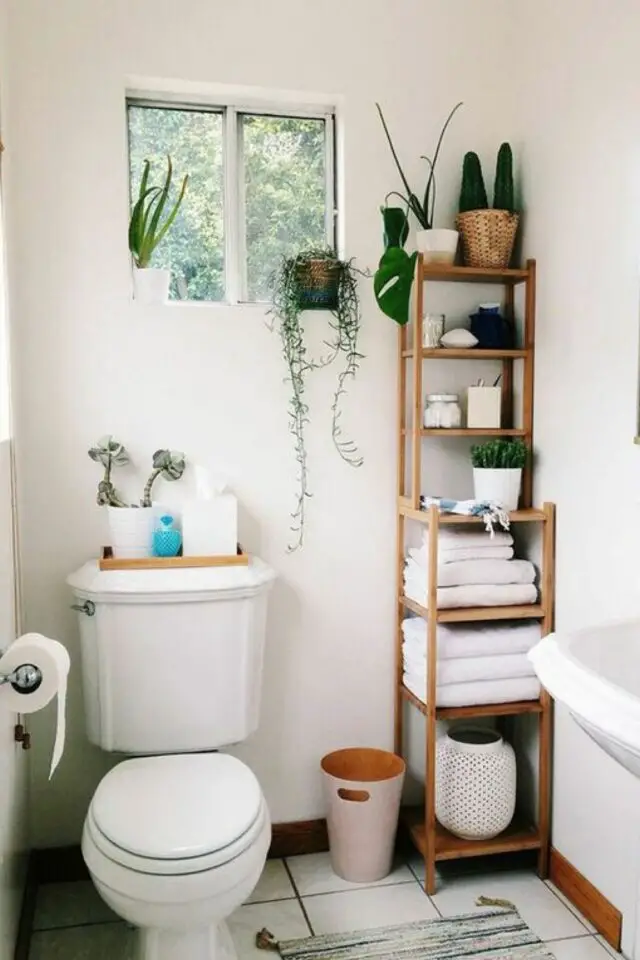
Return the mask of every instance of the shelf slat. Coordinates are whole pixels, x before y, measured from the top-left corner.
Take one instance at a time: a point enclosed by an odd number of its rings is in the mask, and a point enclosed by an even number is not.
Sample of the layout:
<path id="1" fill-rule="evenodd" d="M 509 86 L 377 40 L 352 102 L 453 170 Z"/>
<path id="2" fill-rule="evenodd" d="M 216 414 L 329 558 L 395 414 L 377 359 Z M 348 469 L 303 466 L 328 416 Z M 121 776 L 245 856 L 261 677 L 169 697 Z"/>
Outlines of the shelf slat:
<path id="1" fill-rule="evenodd" d="M 420 433 L 423 437 L 523 437 L 527 435 L 526 430 L 518 428 L 421 428 Z M 406 433 L 411 433 L 410 428 Z"/>
<path id="2" fill-rule="evenodd" d="M 439 609 L 437 615 L 437 622 L 442 623 L 521 619 L 544 619 L 544 607 L 539 604 L 526 604 L 524 605 L 517 605 L 486 607 L 452 608 Z M 428 609 L 403 595 L 398 600 L 403 606 L 425 619 L 428 617 Z"/>
<path id="3" fill-rule="evenodd" d="M 463 858 L 539 849 L 541 845 L 539 833 L 536 827 L 532 826 L 516 813 L 511 825 L 502 833 L 494 838 L 486 840 L 468 840 L 454 836 L 436 821 L 435 852 L 435 861 L 451 860 Z M 408 828 L 414 844 L 424 857 L 426 849 L 424 811 L 419 808 L 408 808 L 402 811 L 402 818 Z"/>
<path id="4" fill-rule="evenodd" d="M 423 281 L 460 282 L 494 284 L 518 284 L 527 280 L 530 272 L 526 269 L 503 269 L 479 268 L 438 264 L 423 263 L 421 273 Z"/>
<path id="5" fill-rule="evenodd" d="M 509 512 L 509 518 L 511 522 L 546 522 L 546 516 L 543 510 L 534 508 Z M 398 511 L 404 516 L 427 525 L 429 521 L 429 511 L 414 510 L 407 498 L 399 498 Z M 439 525 L 452 525 L 472 523 L 484 523 L 484 518 L 477 516 L 463 516 L 451 514 L 440 514 L 439 519 Z"/>
<path id="6" fill-rule="evenodd" d="M 529 701 L 516 701 L 504 703 L 475 705 L 455 707 L 437 707 L 436 714 L 438 719 L 453 719 L 479 717 L 513 716 L 528 714 L 539 714 L 544 710 L 539 699 Z M 427 705 L 405 686 L 401 683 L 400 688 L 402 696 L 425 716 L 427 715 Z"/>
<path id="7" fill-rule="evenodd" d="M 475 347 L 467 348 L 422 348 L 421 355 L 423 359 L 434 359 L 465 360 L 469 359 L 482 360 L 512 360 L 525 358 L 528 354 L 527 349 L 488 349 Z M 413 349 L 402 350 L 402 358 L 412 358 L 414 354 Z"/>

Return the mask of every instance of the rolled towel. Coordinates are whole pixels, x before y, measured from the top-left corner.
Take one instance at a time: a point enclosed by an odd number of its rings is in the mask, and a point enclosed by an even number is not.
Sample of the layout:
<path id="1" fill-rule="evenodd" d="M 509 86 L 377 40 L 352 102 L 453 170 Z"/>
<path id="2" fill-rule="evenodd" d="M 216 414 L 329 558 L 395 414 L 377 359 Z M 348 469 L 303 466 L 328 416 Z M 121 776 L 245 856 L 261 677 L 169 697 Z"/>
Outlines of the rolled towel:
<path id="1" fill-rule="evenodd" d="M 538 699 L 540 692 L 540 685 L 537 678 L 527 678 L 509 679 L 452 684 L 437 688 L 436 699 L 438 706 L 445 707 L 466 706 Z M 426 685 L 424 679 L 405 672 L 403 679 L 404 684 L 421 702 L 426 702 Z"/>
<path id="2" fill-rule="evenodd" d="M 437 685 L 441 686 L 456 683 L 510 679 L 535 676 L 535 672 L 526 654 L 510 654 L 499 656 L 485 656 L 440 660 L 437 665 Z M 425 659 L 415 657 L 410 650 L 403 649 L 404 671 L 427 680 L 427 663 Z"/>
<path id="3" fill-rule="evenodd" d="M 531 561 L 521 560 L 477 559 L 438 564 L 438 586 L 460 586 L 468 584 L 492 584 L 533 583 L 535 579 L 535 569 Z M 428 575 L 428 565 L 423 565 L 423 552 L 411 548 L 409 552 L 409 558 L 405 564 L 405 580 L 426 583 Z"/>
<path id="4" fill-rule="evenodd" d="M 488 585 L 472 585 L 439 587 L 437 591 L 437 605 L 439 609 L 519 605 L 535 604 L 538 594 L 534 584 L 514 584 Z M 405 582 L 405 594 L 407 598 L 424 607 L 428 607 L 428 601 L 426 585 L 412 581 Z"/>
<path id="5" fill-rule="evenodd" d="M 453 659 L 502 655 L 525 654 L 535 646 L 541 638 L 541 627 L 538 621 L 524 621 L 506 622 L 496 623 L 483 623 L 437 624 L 437 654 L 439 659 Z M 407 649 L 411 647 L 412 657 L 426 657 L 427 634 L 427 622 L 418 616 L 404 619 L 402 626 L 403 636 Z"/>
<path id="6" fill-rule="evenodd" d="M 495 531 L 492 537 L 487 531 L 463 529 L 459 527 L 454 528 L 440 527 L 438 533 L 438 543 L 442 548 L 455 549 L 465 548 L 486 549 L 498 547 L 513 546 L 514 542 L 513 536 L 505 531 Z M 425 544 L 429 544 L 430 530 L 425 528 L 422 537 Z"/>

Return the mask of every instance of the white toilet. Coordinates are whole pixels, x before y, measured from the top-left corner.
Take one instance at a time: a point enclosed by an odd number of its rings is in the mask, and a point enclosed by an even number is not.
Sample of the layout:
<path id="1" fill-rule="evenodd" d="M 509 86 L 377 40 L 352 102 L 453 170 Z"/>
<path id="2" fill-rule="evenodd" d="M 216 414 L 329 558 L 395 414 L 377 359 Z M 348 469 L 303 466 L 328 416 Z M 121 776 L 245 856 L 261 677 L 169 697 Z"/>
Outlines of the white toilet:
<path id="1" fill-rule="evenodd" d="M 75 594 L 80 624 L 86 725 L 89 739 L 103 750 L 135 756 L 122 761 L 103 778 L 93 797 L 83 829 L 82 852 L 97 890 L 116 913 L 139 929 L 139 960 L 230 960 L 236 956 L 225 920 L 253 891 L 263 869 L 271 837 L 269 814 L 259 783 L 249 768 L 233 757 L 214 751 L 244 740 L 258 727 L 267 597 L 275 572 L 256 558 L 246 567 L 100 571 L 96 562 L 88 563 L 67 579 Z"/>

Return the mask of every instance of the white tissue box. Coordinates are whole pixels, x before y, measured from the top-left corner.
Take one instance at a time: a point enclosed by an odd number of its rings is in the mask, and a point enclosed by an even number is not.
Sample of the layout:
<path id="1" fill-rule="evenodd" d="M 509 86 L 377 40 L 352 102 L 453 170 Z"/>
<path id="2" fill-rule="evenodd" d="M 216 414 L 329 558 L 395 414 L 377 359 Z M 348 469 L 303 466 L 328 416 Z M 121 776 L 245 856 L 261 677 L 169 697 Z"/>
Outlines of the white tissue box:
<path id="1" fill-rule="evenodd" d="M 232 494 L 225 493 L 207 499 L 188 501 L 183 505 L 182 518 L 183 556 L 233 556 L 237 553 L 238 531 L 238 509 L 237 498 Z"/>
<path id="2" fill-rule="evenodd" d="M 467 428 L 501 428 L 501 411 L 502 391 L 500 386 L 469 386 L 467 392 Z"/>

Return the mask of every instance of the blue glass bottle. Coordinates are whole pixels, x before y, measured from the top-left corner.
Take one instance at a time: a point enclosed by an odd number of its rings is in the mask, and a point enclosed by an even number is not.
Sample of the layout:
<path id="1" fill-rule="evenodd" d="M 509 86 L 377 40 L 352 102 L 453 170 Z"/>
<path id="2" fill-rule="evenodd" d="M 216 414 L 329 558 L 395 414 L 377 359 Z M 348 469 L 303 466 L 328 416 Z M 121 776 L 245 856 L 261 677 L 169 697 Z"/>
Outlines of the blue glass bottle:
<path id="1" fill-rule="evenodd" d="M 163 515 L 159 520 L 159 526 L 154 530 L 153 537 L 153 552 L 156 557 L 173 557 L 178 555 L 182 542 L 182 537 L 180 531 L 173 526 L 174 522 L 174 518 L 169 515 Z"/>

